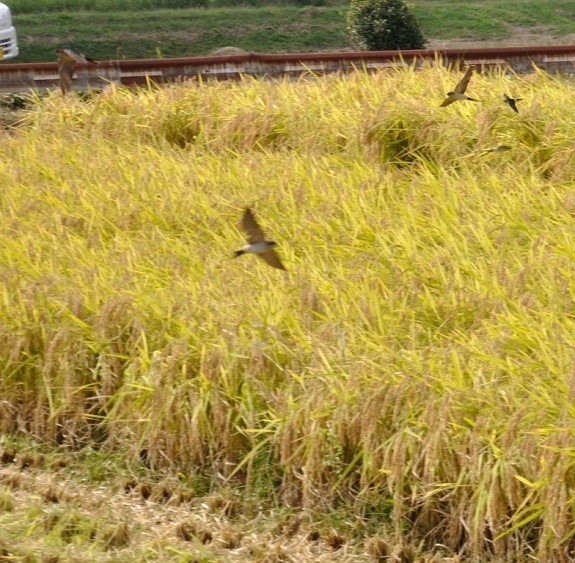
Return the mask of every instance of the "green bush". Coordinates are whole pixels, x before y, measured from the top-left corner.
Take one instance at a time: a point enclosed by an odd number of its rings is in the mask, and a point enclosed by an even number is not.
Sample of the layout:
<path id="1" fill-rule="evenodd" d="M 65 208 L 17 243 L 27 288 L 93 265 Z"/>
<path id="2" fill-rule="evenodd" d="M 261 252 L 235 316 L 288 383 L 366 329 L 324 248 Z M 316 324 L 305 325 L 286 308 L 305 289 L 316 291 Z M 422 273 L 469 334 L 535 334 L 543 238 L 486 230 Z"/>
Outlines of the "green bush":
<path id="1" fill-rule="evenodd" d="M 362 50 L 385 50 L 418 49 L 425 47 L 425 39 L 421 31 L 417 20 L 404 0 L 351 0 L 351 6 L 348 15 L 348 30 L 353 46 Z"/>

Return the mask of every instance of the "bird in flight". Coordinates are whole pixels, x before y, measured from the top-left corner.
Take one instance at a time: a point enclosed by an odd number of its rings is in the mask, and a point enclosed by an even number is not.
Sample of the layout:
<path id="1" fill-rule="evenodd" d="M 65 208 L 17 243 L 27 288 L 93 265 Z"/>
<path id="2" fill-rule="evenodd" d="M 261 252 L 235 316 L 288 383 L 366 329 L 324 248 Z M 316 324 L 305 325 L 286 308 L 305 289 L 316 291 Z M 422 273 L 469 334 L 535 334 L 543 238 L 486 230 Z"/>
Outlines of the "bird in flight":
<path id="1" fill-rule="evenodd" d="M 453 91 L 447 93 L 447 96 L 440 106 L 440 107 L 444 107 L 449 105 L 456 101 L 461 100 L 466 100 L 478 102 L 479 100 L 470 97 L 464 94 L 474 70 L 474 66 L 469 66 L 465 74 Z"/>
<path id="2" fill-rule="evenodd" d="M 62 93 L 65 94 L 71 90 L 73 78 L 77 63 L 78 64 L 85 64 L 94 63 L 95 61 L 81 54 L 76 53 L 69 49 L 60 49 L 56 51 L 58 58 L 58 65 L 59 83 Z"/>
<path id="3" fill-rule="evenodd" d="M 485 153 L 494 153 L 505 152 L 513 149 L 510 145 L 502 144 L 501 144 L 484 150 Z"/>
<path id="4" fill-rule="evenodd" d="M 247 236 L 248 244 L 243 247 L 239 250 L 235 251 L 235 257 L 248 253 L 255 254 L 271 266 L 278 269 L 286 270 L 274 249 L 277 244 L 275 241 L 266 240 L 263 231 L 256 220 L 253 212 L 250 208 L 246 208 L 240 222 L 240 226 Z"/>
<path id="5" fill-rule="evenodd" d="M 504 103 L 505 103 L 510 106 L 511 109 L 518 113 L 519 113 L 517 108 L 516 103 L 517 102 L 522 100 L 522 98 L 512 98 L 508 96 L 508 95 L 504 93 L 503 96 Z"/>

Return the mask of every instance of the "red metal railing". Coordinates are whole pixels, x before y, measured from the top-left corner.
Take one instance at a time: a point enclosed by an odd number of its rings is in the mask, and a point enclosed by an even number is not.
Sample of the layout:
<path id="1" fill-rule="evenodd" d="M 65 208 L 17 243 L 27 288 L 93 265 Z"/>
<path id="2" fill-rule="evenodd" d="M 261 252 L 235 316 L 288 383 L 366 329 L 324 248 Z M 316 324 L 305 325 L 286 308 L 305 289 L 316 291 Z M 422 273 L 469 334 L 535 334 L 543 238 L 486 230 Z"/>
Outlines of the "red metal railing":
<path id="1" fill-rule="evenodd" d="M 81 89 L 102 87 L 111 82 L 127 85 L 140 85 L 150 81 L 161 83 L 187 78 L 200 77 L 204 79 L 229 79 L 245 75 L 277 77 L 314 73 L 321 74 L 340 71 L 348 71 L 358 68 L 374 69 L 391 66 L 406 65 L 418 65 L 430 60 L 437 60 L 446 65 L 464 63 L 477 65 L 481 67 L 506 66 L 518 73 L 530 72 L 534 65 L 549 72 L 575 74 L 575 45 L 563 46 L 538 46 L 520 47 L 391 51 L 290 53 L 280 54 L 243 53 L 230 55 L 165 59 L 119 60 L 102 61 L 92 65 L 78 65 L 75 87 Z M 26 63 L 8 62 L 0 66 L 0 90 L 18 92 L 33 89 L 41 90 L 58 86 L 57 63 Z"/>

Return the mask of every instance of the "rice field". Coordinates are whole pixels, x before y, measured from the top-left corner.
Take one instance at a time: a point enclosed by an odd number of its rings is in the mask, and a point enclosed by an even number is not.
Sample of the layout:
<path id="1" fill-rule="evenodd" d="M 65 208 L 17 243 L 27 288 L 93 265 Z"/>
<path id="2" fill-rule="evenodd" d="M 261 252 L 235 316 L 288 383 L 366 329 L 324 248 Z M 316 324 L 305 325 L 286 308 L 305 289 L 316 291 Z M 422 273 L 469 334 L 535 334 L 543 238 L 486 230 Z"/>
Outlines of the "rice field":
<path id="1" fill-rule="evenodd" d="M 55 561 L 388 561 L 569 561 L 574 556 L 575 418 L 575 123 L 573 83 L 538 70 L 522 77 L 499 71 L 473 75 L 467 93 L 481 101 L 438 106 L 462 75 L 434 63 L 424 68 L 302 78 L 298 81 L 192 82 L 134 92 L 113 87 L 84 99 L 55 93 L 34 100 L 15 127 L 4 127 L 0 147 L 0 415 L 0 554 L 48 561 L 47 541 L 58 530 L 58 545 L 67 545 Z M 115 521 L 111 531 L 86 523 L 81 504 L 105 482 L 121 493 L 142 490 L 142 476 L 192 493 L 198 504 L 190 513 L 213 514 L 200 530 L 157 511 L 176 541 L 196 540 L 173 549 L 131 529 L 133 515 Z M 54 500 L 40 463 L 19 464 L 25 475 L 15 476 L 10 452 L 23 440 L 27 456 L 72 456 L 74 471 L 51 467 L 60 480 L 76 478 L 74 534 L 44 506 Z M 231 257 L 246 241 L 237 223 L 246 205 L 252 207 L 288 271 L 275 270 L 254 256 Z M 260 521 L 277 523 L 287 512 L 293 517 L 256 549 L 241 534 L 225 546 L 207 541 L 205 526 L 233 526 L 261 534 Z M 503 93 L 522 98 L 516 114 L 502 102 Z M 122 500 L 131 511 L 153 494 Z M 232 496 L 240 513 L 233 519 L 229 509 Z M 325 550 L 308 547 L 317 539 Z"/>

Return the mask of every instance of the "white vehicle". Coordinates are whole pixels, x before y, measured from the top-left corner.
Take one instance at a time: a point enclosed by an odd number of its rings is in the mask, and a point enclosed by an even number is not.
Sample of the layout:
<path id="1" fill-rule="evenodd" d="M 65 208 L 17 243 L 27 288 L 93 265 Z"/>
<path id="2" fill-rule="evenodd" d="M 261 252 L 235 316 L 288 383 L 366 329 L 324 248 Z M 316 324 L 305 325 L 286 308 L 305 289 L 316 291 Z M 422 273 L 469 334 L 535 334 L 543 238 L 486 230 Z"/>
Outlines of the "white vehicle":
<path id="1" fill-rule="evenodd" d="M 2 3 L 0 3 L 0 60 L 10 59 L 17 56 L 19 53 L 17 42 L 16 30 L 12 24 L 12 19 L 9 7 Z"/>

